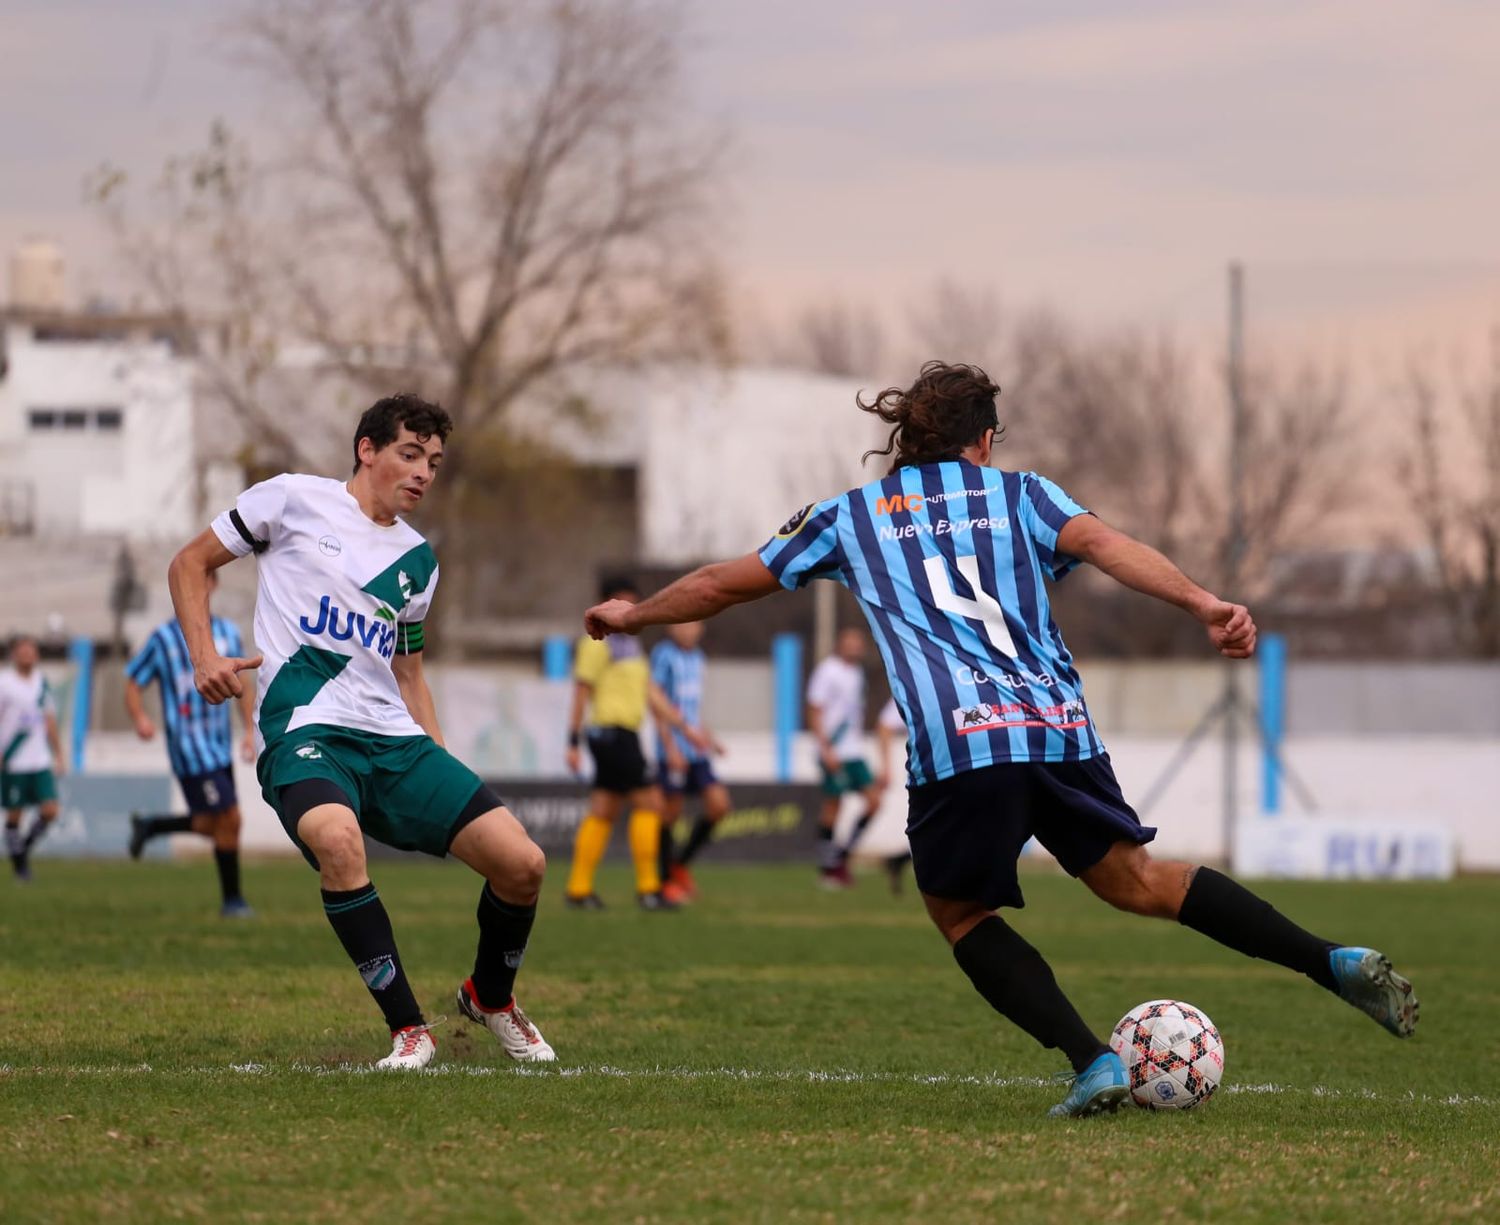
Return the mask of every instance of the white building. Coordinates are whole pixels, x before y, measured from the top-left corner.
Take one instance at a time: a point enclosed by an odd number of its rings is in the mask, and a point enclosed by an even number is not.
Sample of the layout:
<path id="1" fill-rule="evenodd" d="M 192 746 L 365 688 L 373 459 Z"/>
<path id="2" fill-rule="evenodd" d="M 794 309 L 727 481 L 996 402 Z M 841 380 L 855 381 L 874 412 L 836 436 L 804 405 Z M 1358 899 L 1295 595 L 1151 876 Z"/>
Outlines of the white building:
<path id="1" fill-rule="evenodd" d="M 167 320 L 152 316 L 71 312 L 12 307 L 0 312 L 0 429 L 9 442 L 0 452 L 0 534 L 57 541 L 97 535 L 142 542 L 184 539 L 199 526 L 192 391 L 193 361 L 183 351 L 183 333 Z"/>

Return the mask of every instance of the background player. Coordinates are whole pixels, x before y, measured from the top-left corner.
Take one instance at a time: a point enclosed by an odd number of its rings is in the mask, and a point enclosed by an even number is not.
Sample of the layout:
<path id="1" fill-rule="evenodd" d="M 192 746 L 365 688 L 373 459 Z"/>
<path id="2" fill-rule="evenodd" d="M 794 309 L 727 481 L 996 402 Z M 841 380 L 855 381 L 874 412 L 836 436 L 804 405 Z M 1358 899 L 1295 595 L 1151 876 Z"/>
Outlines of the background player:
<path id="1" fill-rule="evenodd" d="M 658 781 L 663 797 L 661 856 L 664 897 L 676 903 L 694 898 L 698 892 L 689 865 L 712 837 L 715 826 L 731 811 L 731 800 L 727 787 L 716 778 L 710 753 L 679 732 L 658 728 Z M 651 678 L 668 702 L 675 706 L 687 722 L 699 727 L 715 753 L 722 753 L 722 747 L 702 725 L 702 703 L 706 660 L 701 645 L 704 630 L 701 622 L 667 626 L 666 637 L 651 650 Z M 697 798 L 702 807 L 684 844 L 679 848 L 674 845 L 673 829 L 682 815 L 687 797 Z"/>
<path id="2" fill-rule="evenodd" d="M 150 741 L 157 731 L 145 708 L 143 688 L 158 682 L 169 762 L 188 805 L 188 816 L 131 814 L 130 857 L 138 860 L 148 840 L 171 833 L 196 832 L 211 839 L 221 888 L 221 916 L 231 919 L 254 915 L 241 893 L 239 858 L 240 813 L 233 771 L 234 750 L 229 705 L 208 703 L 197 691 L 191 657 L 180 625 L 174 617 L 155 629 L 126 667 L 125 708 L 140 739 Z M 210 631 L 217 654 L 228 659 L 245 655 L 241 634 L 233 622 L 215 615 L 210 618 Z M 254 693 L 244 685 L 238 699 L 243 731 L 240 748 L 245 761 L 254 761 Z M 207 589 L 210 600 L 217 586 L 217 572 L 210 572 Z"/>
<path id="3" fill-rule="evenodd" d="M 604 909 L 593 884 L 621 808 L 630 810 L 627 833 L 635 874 L 638 905 L 650 911 L 675 909 L 677 903 L 663 895 L 660 868 L 662 793 L 651 780 L 639 733 L 649 707 L 658 724 L 681 731 L 690 742 L 706 749 L 709 742 L 691 726 L 651 680 L 648 661 L 639 641 L 629 635 L 615 635 L 598 642 L 585 635 L 576 645 L 574 669 L 575 686 L 568 727 L 567 766 L 575 774 L 581 774 L 585 716 L 591 715 L 586 738 L 595 769 L 588 811 L 575 836 L 572 864 L 565 891 L 566 904 L 577 909 Z M 603 600 L 635 601 L 639 595 L 633 583 L 623 578 L 606 578 L 599 589 Z"/>
<path id="4" fill-rule="evenodd" d="M 868 639 L 863 631 L 850 627 L 838 633 L 834 653 L 821 660 L 810 676 L 806 692 L 806 718 L 817 747 L 824 791 L 818 831 L 820 880 L 829 887 L 847 887 L 853 883 L 848 866 L 849 855 L 878 810 L 886 780 L 876 778 L 864 757 L 865 684 L 864 663 Z M 840 846 L 835 835 L 843 795 L 856 794 L 863 804 L 846 841 Z"/>
<path id="5" fill-rule="evenodd" d="M 472 974 L 458 989 L 457 1006 L 467 1018 L 488 1028 L 511 1058 L 527 1061 L 553 1061 L 552 1049 L 516 1003 L 512 990 L 532 926 L 545 863 L 543 854 L 486 785 L 446 750 L 422 666 L 424 626 L 438 577 L 437 561 L 427 542 L 400 517 L 419 506 L 437 475 L 451 422 L 446 411 L 411 394 L 378 400 L 360 419 L 353 439 L 354 473 L 350 481 L 286 474 L 253 486 L 175 557 L 168 572 L 176 613 L 191 654 L 199 692 L 215 704 L 241 695 L 240 671 L 258 667 L 258 773 L 264 794 L 292 839 L 320 874 L 325 914 L 391 1029 L 392 1052 L 377 1064 L 383 1068 L 419 1068 L 431 1061 L 436 1048 L 397 951 L 391 921 L 367 873 L 364 835 L 396 848 L 456 857 L 485 877 L 478 904 L 479 941 Z M 255 635 L 265 660 L 224 657 L 215 646 L 208 607 L 209 575 L 220 566 L 254 552 L 259 559 Z"/>
<path id="6" fill-rule="evenodd" d="M 1077 1015 L 1041 955 L 995 913 L 997 907 L 1023 905 L 1015 858 L 1033 831 L 1067 871 L 1119 909 L 1179 921 L 1242 953 L 1298 970 L 1403 1038 L 1413 1032 L 1418 1012 L 1410 986 L 1376 950 L 1334 944 L 1304 931 L 1231 879 L 1207 867 L 1153 860 L 1143 847 L 1156 833 L 1142 826 L 1121 794 L 1084 702 L 1080 681 L 1051 616 L 1043 578 L 1058 579 L 1085 560 L 1128 587 L 1173 604 L 1200 620 L 1213 647 L 1230 658 L 1248 658 L 1255 649 L 1256 628 L 1246 608 L 1220 599 L 1188 579 L 1162 554 L 1101 523 L 1045 478 L 988 468 L 998 429 L 994 399 L 999 390 L 979 368 L 931 362 L 910 388 L 889 388 L 861 408 L 893 426 L 885 454 L 895 453 L 889 476 L 801 510 L 758 553 L 700 569 L 637 605 L 610 603 L 588 610 L 584 623 L 592 634 L 635 632 L 649 625 L 696 619 L 822 576 L 850 586 L 875 630 L 909 731 L 909 832 L 915 874 L 930 915 L 982 997 L 1046 1047 L 1061 1049 L 1075 1070 L 1069 1093 L 1050 1113 L 1075 1116 L 1113 1108 L 1129 1093 L 1124 1065 Z"/>
<path id="7" fill-rule="evenodd" d="M 31 878 L 30 852 L 59 815 L 56 778 L 66 770 L 51 687 L 39 666 L 40 654 L 36 639 L 22 634 L 11 641 L 10 666 L 0 672 L 0 792 L 6 812 L 6 847 L 16 878 L 25 882 Z M 35 809 L 36 818 L 29 831 L 22 833 L 22 819 L 26 809 Z"/>

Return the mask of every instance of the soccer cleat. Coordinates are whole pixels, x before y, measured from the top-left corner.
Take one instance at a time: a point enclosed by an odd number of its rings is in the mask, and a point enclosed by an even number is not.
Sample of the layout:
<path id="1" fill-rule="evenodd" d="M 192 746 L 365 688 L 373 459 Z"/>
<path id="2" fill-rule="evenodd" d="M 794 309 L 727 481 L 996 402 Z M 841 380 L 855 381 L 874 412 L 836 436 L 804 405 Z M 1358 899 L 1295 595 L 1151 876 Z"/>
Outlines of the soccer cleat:
<path id="1" fill-rule="evenodd" d="M 841 863 L 836 866 L 820 869 L 819 883 L 822 888 L 829 890 L 839 890 L 852 888 L 854 883 L 852 875 L 846 863 Z"/>
<path id="2" fill-rule="evenodd" d="M 698 889 L 694 878 L 688 867 L 684 864 L 675 864 L 669 870 L 668 879 L 670 884 L 680 890 L 685 900 L 694 900 L 698 895 Z"/>
<path id="3" fill-rule="evenodd" d="M 667 896 L 663 890 L 651 893 L 637 894 L 638 905 L 642 910 L 654 912 L 676 911 L 681 908 L 680 903 Z"/>
<path id="4" fill-rule="evenodd" d="M 431 1062 L 435 1054 L 435 1042 L 426 1025 L 406 1027 L 392 1033 L 392 1049 L 391 1054 L 377 1062 L 376 1067 L 388 1070 L 413 1070 L 425 1067 Z"/>
<path id="5" fill-rule="evenodd" d="M 250 919 L 255 917 L 255 913 L 252 907 L 242 898 L 235 898 L 224 901 L 221 907 L 220 916 L 225 919 Z"/>
<path id="6" fill-rule="evenodd" d="M 146 821 L 140 814 L 133 812 L 129 815 L 130 833 L 127 850 L 131 860 L 139 860 L 149 839 L 146 830 Z"/>
<path id="7" fill-rule="evenodd" d="M 597 893 L 591 893 L 581 896 L 565 895 L 565 904 L 568 909 L 591 911 L 602 911 L 607 907 Z"/>
<path id="8" fill-rule="evenodd" d="M 507 1055 L 520 1062 L 551 1062 L 556 1060 L 555 1052 L 514 999 L 503 1009 L 490 1010 L 483 1007 L 475 995 L 471 979 L 466 979 L 457 992 L 457 1003 L 462 1014 L 472 1022 L 485 1026 L 496 1038 Z"/>
<path id="9" fill-rule="evenodd" d="M 1388 958 L 1376 950 L 1358 947 L 1340 947 L 1331 950 L 1329 956 L 1331 969 L 1337 982 L 1340 997 L 1369 1016 L 1395 1036 L 1405 1038 L 1412 1036 L 1418 1020 L 1419 1002 L 1409 981 L 1394 971 Z"/>
<path id="10" fill-rule="evenodd" d="M 690 898 L 686 891 L 679 886 L 675 881 L 669 880 L 663 884 L 660 895 L 670 906 L 679 908 L 689 903 Z"/>
<path id="11" fill-rule="evenodd" d="M 1051 1117 L 1084 1117 L 1100 1113 L 1113 1113 L 1129 1097 L 1129 1081 L 1123 1062 L 1116 1053 L 1109 1051 L 1100 1055 L 1081 1072 L 1071 1078 L 1071 1087 L 1063 1101 L 1050 1108 L 1047 1114 Z M 1066 1073 L 1058 1079 L 1069 1079 Z"/>
<path id="12" fill-rule="evenodd" d="M 30 882 L 32 878 L 28 857 L 23 854 L 10 856 L 16 880 L 23 883 Z"/>

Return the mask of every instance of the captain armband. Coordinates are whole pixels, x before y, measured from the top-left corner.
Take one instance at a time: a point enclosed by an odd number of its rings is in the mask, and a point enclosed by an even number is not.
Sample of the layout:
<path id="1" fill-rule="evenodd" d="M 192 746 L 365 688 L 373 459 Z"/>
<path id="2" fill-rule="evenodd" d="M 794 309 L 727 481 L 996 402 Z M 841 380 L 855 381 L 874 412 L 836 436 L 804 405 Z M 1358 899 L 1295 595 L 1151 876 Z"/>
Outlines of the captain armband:
<path id="1" fill-rule="evenodd" d="M 424 648 L 424 639 L 423 622 L 397 624 L 396 629 L 397 636 L 395 649 L 397 654 L 407 655 L 421 652 Z"/>

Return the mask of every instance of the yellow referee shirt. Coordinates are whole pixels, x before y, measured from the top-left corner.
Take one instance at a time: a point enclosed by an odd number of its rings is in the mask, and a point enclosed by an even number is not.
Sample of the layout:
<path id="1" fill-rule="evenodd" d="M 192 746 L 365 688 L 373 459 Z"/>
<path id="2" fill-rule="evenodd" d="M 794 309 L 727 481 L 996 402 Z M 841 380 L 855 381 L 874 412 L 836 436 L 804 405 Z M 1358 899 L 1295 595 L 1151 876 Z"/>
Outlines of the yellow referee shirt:
<path id="1" fill-rule="evenodd" d="M 638 731 L 646 715 L 650 674 L 648 661 L 638 638 L 625 634 L 611 634 L 601 641 L 582 636 L 576 646 L 574 672 L 575 679 L 591 686 L 592 725 L 605 727 L 617 727 Z"/>

